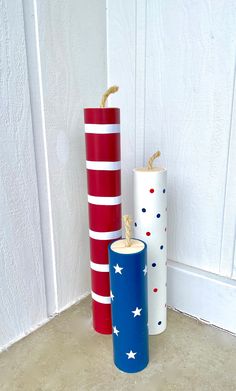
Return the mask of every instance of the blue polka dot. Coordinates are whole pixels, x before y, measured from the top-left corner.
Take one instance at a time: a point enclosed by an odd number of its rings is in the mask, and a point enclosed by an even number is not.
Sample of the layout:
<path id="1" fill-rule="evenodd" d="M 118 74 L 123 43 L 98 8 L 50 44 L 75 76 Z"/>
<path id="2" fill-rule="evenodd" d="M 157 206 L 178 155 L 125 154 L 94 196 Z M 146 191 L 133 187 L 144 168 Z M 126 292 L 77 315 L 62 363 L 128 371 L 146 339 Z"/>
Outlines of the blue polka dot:
<path id="1" fill-rule="evenodd" d="M 156 263 L 152 263 L 152 267 L 156 267 Z"/>
<path id="2" fill-rule="evenodd" d="M 163 323 L 160 321 L 159 320 L 158 325 L 161 325 Z"/>
<path id="3" fill-rule="evenodd" d="M 164 246 L 162 245 L 161 244 L 160 249 L 163 250 Z"/>
<path id="4" fill-rule="evenodd" d="M 161 216 L 159 212 L 156 216 L 158 218 L 162 217 Z"/>
<path id="5" fill-rule="evenodd" d="M 163 189 L 163 193 L 167 192 L 165 191 L 167 190 Z"/>
<path id="6" fill-rule="evenodd" d="M 144 212 L 145 214 L 146 210 L 145 208 L 144 208 L 142 208 L 142 212 Z"/>
<path id="7" fill-rule="evenodd" d="M 137 223 L 135 221 L 134 226 L 137 227 Z"/>

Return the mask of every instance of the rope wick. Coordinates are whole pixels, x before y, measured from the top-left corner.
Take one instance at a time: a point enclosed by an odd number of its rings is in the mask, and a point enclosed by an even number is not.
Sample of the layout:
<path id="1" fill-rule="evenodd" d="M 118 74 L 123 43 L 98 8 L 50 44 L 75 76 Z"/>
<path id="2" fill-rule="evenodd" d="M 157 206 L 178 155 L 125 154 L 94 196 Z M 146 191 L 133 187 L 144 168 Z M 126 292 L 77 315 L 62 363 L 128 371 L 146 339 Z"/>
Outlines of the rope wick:
<path id="1" fill-rule="evenodd" d="M 155 152 L 150 158 L 149 158 L 147 166 L 148 170 L 152 170 L 153 168 L 153 163 L 156 158 L 160 157 L 161 154 L 160 151 Z"/>
<path id="2" fill-rule="evenodd" d="M 114 85 L 115 86 L 111 86 L 103 95 L 100 103 L 100 108 L 105 108 L 106 102 L 110 94 L 117 92 L 119 89 L 119 87 Z"/>
<path id="3" fill-rule="evenodd" d="M 129 247 L 131 246 L 131 242 L 132 226 L 132 218 L 128 215 L 124 215 L 123 218 L 124 223 L 125 227 L 125 247 Z"/>

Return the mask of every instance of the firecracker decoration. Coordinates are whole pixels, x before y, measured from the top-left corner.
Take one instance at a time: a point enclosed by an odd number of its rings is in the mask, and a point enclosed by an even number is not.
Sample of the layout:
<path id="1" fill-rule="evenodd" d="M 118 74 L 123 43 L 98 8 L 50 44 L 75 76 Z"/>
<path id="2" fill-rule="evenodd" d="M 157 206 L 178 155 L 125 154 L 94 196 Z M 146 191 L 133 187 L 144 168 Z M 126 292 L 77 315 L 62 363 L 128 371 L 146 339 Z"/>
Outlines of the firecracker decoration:
<path id="1" fill-rule="evenodd" d="M 167 201 L 167 170 L 164 168 L 153 167 L 153 161 L 160 156 L 159 150 L 148 161 L 147 167 L 134 169 L 134 234 L 136 238 L 146 242 L 148 249 L 148 311 L 149 317 L 148 321 L 149 327 L 149 335 L 158 334 L 164 331 L 166 327 L 167 310 L 166 306 L 167 294 Z"/>
<path id="2" fill-rule="evenodd" d="M 147 365 L 149 360 L 148 337 L 148 323 L 147 284 L 147 248 L 145 243 L 139 240 L 131 239 L 131 221 L 128 215 L 124 217 L 126 232 L 126 239 L 118 240 L 109 245 L 109 254 L 110 274 L 111 288 L 112 310 L 113 343 L 114 363 L 120 370 L 130 373 L 137 372 L 144 369 Z"/>
<path id="3" fill-rule="evenodd" d="M 120 140 L 120 108 L 105 108 L 106 101 L 109 95 L 117 91 L 119 87 L 113 86 L 106 91 L 102 98 L 100 108 L 88 108 L 84 109 L 85 134 L 86 148 L 86 158 L 88 197 L 89 224 L 91 277 L 93 324 L 95 330 L 100 333 L 105 334 L 112 334 L 111 313 L 111 305 L 109 275 L 108 254 L 108 246 L 111 241 L 121 237 L 121 183 Z"/>

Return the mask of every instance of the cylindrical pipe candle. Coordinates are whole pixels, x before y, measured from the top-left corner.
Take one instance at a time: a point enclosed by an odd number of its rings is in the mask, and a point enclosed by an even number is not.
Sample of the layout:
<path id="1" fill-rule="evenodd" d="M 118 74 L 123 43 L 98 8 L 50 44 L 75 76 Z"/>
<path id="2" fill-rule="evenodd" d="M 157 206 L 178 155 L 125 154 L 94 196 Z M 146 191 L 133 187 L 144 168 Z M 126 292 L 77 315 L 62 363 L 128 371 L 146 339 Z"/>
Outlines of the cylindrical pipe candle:
<path id="1" fill-rule="evenodd" d="M 84 109 L 86 151 L 86 163 L 87 173 L 88 195 L 89 226 L 90 246 L 91 286 L 93 321 L 94 329 L 98 332 L 104 334 L 112 334 L 111 315 L 111 307 L 108 256 L 108 244 L 113 240 L 121 237 L 121 183 L 120 160 L 120 110 L 117 108 L 105 108 L 105 101 L 110 92 L 115 92 L 118 88 L 109 89 L 100 108 L 88 108 Z"/>
<path id="2" fill-rule="evenodd" d="M 109 245 L 109 259 L 111 288 L 112 310 L 113 342 L 113 347 L 114 363 L 120 370 L 130 373 L 137 372 L 144 369 L 147 366 L 149 358 L 148 347 L 148 328 L 147 324 L 148 320 L 147 303 L 147 267 L 146 244 L 139 240 L 131 239 L 130 246 L 127 246 L 124 238 L 116 241 Z"/>
<path id="3" fill-rule="evenodd" d="M 167 183 L 167 170 L 164 168 L 154 168 L 152 165 L 153 160 L 161 154 L 158 152 L 151 157 L 147 167 L 134 169 L 134 235 L 137 239 L 146 240 L 148 251 L 148 316 L 149 334 L 152 335 L 161 333 L 166 329 L 167 315 L 166 301 L 167 299 L 167 267 L 166 265 L 167 257 L 167 193 L 166 189 Z"/>

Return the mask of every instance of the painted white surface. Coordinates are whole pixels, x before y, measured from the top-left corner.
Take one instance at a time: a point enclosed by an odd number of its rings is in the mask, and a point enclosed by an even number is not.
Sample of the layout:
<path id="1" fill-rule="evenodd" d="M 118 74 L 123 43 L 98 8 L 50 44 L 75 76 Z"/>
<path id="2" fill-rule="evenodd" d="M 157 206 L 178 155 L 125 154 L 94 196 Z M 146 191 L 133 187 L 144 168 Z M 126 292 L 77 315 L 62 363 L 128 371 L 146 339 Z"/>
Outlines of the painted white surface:
<path id="1" fill-rule="evenodd" d="M 143 241 L 147 244 L 148 289 L 148 317 L 149 335 L 159 334 L 166 329 L 167 319 L 167 312 L 166 308 L 167 298 L 167 268 L 166 264 L 167 258 L 167 234 L 166 230 L 167 224 L 167 170 L 141 170 L 135 169 L 133 173 L 134 199 L 134 229 L 133 227 L 134 237 Z M 151 236 L 146 236 L 148 231 Z"/>
<path id="2" fill-rule="evenodd" d="M 145 139 L 145 155 L 148 155 L 153 147 L 153 140 L 157 137 L 169 174 L 169 198 L 168 207 L 170 219 L 168 257 L 173 260 L 208 271 L 218 273 L 221 253 L 222 229 L 228 152 L 236 49 L 236 3 L 231 1 L 215 1 L 213 9 L 209 8 L 209 2 L 203 1 L 187 3 L 183 1 L 174 4 L 170 1 L 160 2 L 150 1 L 147 7 L 147 21 L 146 74 L 148 75 L 146 85 L 146 120 L 145 129 L 149 129 Z M 225 21 L 227 28 L 221 28 Z"/>
<path id="3" fill-rule="evenodd" d="M 23 13 L 21 0 L 13 1 L 2 0 L 0 4 L 0 122 L 1 129 L 0 136 L 1 151 L 0 156 L 0 275 L 0 350 L 25 335 L 47 319 L 43 263 L 37 183 L 30 105 L 25 45 Z"/>
<path id="4" fill-rule="evenodd" d="M 189 266 L 209 272 L 209 282 L 213 273 L 232 278 L 236 278 L 235 241 L 236 191 L 235 178 L 236 161 L 234 152 L 236 135 L 235 120 L 235 100 L 236 16 L 236 4 L 234 0 L 212 2 L 205 0 L 194 2 L 163 0 L 139 0 L 126 2 L 122 0 L 107 0 L 108 85 L 115 83 L 120 86 L 120 92 L 111 97 L 111 104 L 121 108 L 122 160 L 123 170 L 123 206 L 126 213 L 131 213 L 133 208 L 131 182 L 132 168 L 144 165 L 153 152 L 160 149 L 162 154 L 159 164 L 168 168 L 168 258 L 180 265 Z M 225 289 L 224 303 L 227 307 L 227 296 L 229 291 Z"/>
<path id="5" fill-rule="evenodd" d="M 90 266 L 92 270 L 100 272 L 109 272 L 109 264 L 101 264 L 95 263 L 91 261 L 90 262 Z"/>
<path id="6" fill-rule="evenodd" d="M 104 232 L 100 232 L 94 231 L 90 229 L 89 230 L 89 236 L 94 239 L 99 240 L 111 240 L 120 238 L 122 235 L 122 231 L 120 228 L 120 230 Z"/>
<path id="7" fill-rule="evenodd" d="M 90 203 L 96 205 L 116 205 L 121 204 L 121 196 L 114 196 L 109 197 L 95 196 L 88 195 L 88 203 Z"/>
<path id="8" fill-rule="evenodd" d="M 236 311 L 235 307 L 236 299 L 236 281 L 214 274 L 209 273 L 202 270 L 179 264 L 175 262 L 169 261 L 168 264 L 168 286 L 172 287 L 168 291 L 168 305 L 185 313 L 190 314 L 204 322 L 218 326 L 231 332 L 236 334 Z"/>
<path id="9" fill-rule="evenodd" d="M 120 132 L 120 124 L 85 124 L 84 129 L 85 127 L 85 133 L 100 134 L 121 133 Z"/>
<path id="10" fill-rule="evenodd" d="M 236 174 L 235 176 L 236 168 L 236 96 L 236 85 L 235 81 L 236 75 L 236 68 L 235 69 L 234 82 L 232 100 L 232 104 L 231 108 L 232 112 L 231 115 L 230 138 L 228 148 L 228 157 L 226 173 L 226 185 L 225 190 L 224 211 L 222 233 L 221 253 L 220 274 L 227 277 L 231 278 L 236 279 Z"/>
<path id="11" fill-rule="evenodd" d="M 51 197 L 53 236 L 54 238 L 57 298 L 58 307 L 53 310 L 58 311 L 74 302 L 90 288 L 89 248 L 88 229 L 85 154 L 83 115 L 83 107 L 99 106 L 100 98 L 106 87 L 106 24 L 105 1 L 93 0 L 86 2 L 82 0 L 63 0 L 59 1 L 34 0 L 38 13 L 39 47 L 41 62 L 43 105 L 45 121 L 46 148 L 48 159 L 49 178 Z M 49 279 L 52 269 L 48 269 Z"/>
<path id="12" fill-rule="evenodd" d="M 110 304 L 111 302 L 111 297 L 109 296 L 102 296 L 97 294 L 92 291 L 91 290 L 91 295 L 93 300 L 102 304 Z"/>
<path id="13" fill-rule="evenodd" d="M 226 262 L 232 269 L 232 256 L 233 240 L 227 243 L 230 247 L 230 258 L 225 252 L 225 245 L 221 254 L 223 221 L 229 142 L 233 140 L 234 128 L 231 123 L 232 101 L 234 84 L 236 45 L 236 5 L 234 1 L 216 1 L 211 9 L 209 1 L 185 2 L 144 0 L 125 2 L 121 0 L 109 0 L 107 13 L 108 33 L 108 84 L 115 83 L 120 86 L 120 92 L 111 98 L 113 104 L 121 107 L 123 160 L 123 187 L 130 181 L 135 161 L 142 165 L 155 150 L 160 149 L 162 153 L 160 164 L 168 168 L 168 180 L 169 236 L 168 255 L 170 259 L 208 271 L 225 274 L 220 268 L 220 259 L 222 266 L 227 256 Z M 127 192 L 131 193 L 130 185 L 124 189 L 124 208 L 130 212 L 132 208 L 131 197 L 126 197 Z M 232 212 L 228 217 L 231 226 L 235 223 Z M 235 188 L 234 194 L 225 201 L 231 205 L 230 198 L 236 198 Z M 234 171 L 236 162 L 232 162 L 230 172 Z"/>
<path id="14" fill-rule="evenodd" d="M 121 166 L 121 162 L 119 161 L 112 162 L 96 161 L 86 161 L 86 168 L 90 170 L 111 171 L 115 171 L 120 170 Z"/>
<path id="15" fill-rule="evenodd" d="M 47 146 L 46 132 L 47 132 L 45 120 L 44 101 L 42 81 L 42 77 L 41 56 L 39 44 L 39 31 L 37 5 L 35 1 L 27 0 L 23 0 L 24 20 L 26 43 L 26 51 L 28 67 L 29 83 L 34 140 L 38 186 L 40 211 L 41 228 L 44 264 L 44 273 L 47 303 L 47 311 L 49 316 L 59 311 L 58 306 L 58 287 L 56 275 L 56 265 L 55 246 L 52 214 L 51 195 L 51 190 L 49 172 L 49 160 Z M 57 152 L 59 142 L 62 138 L 60 133 L 57 140 Z"/>
<path id="16" fill-rule="evenodd" d="M 108 76 L 107 85 L 119 85 L 119 90 L 117 94 L 110 95 L 108 105 L 111 107 L 119 107 L 121 110 L 121 163 L 122 175 L 121 179 L 122 183 L 122 214 L 130 214 L 131 210 L 133 192 L 132 177 L 132 169 L 136 166 L 135 161 L 135 141 L 136 137 L 135 124 L 135 67 L 135 27 L 134 23 L 135 17 L 135 0 L 123 1 L 109 1 L 107 3 L 107 62 Z"/>

